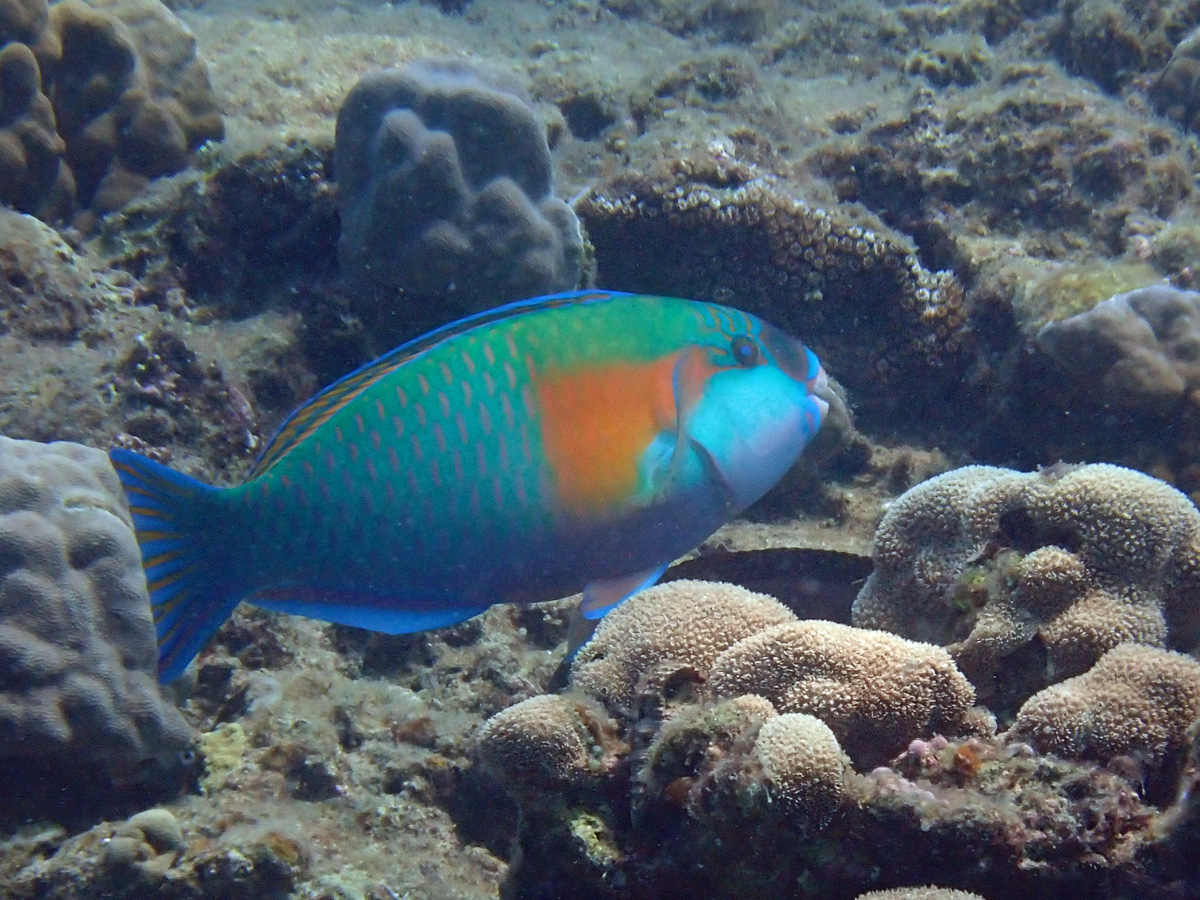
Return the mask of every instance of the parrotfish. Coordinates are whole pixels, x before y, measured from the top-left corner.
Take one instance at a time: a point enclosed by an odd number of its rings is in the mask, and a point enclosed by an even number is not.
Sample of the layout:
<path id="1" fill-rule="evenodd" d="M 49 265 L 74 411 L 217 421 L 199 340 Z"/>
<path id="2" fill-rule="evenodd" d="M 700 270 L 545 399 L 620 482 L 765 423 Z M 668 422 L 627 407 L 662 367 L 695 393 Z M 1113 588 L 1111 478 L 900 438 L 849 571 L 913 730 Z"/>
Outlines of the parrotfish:
<path id="1" fill-rule="evenodd" d="M 667 566 L 765 493 L 782 477 L 817 431 L 828 407 L 820 395 L 826 376 L 811 349 L 754 316 L 725 305 L 592 290 L 522 301 L 462 319 L 403 345 L 334 383 L 294 412 L 264 448 L 243 485 L 214 488 L 126 449 L 110 453 L 126 493 L 143 559 L 158 637 L 160 680 L 177 678 L 240 602 L 387 633 L 402 633 L 442 627 L 470 618 L 497 602 L 533 602 L 564 597 L 583 589 L 582 612 L 592 619 L 658 579 Z"/>

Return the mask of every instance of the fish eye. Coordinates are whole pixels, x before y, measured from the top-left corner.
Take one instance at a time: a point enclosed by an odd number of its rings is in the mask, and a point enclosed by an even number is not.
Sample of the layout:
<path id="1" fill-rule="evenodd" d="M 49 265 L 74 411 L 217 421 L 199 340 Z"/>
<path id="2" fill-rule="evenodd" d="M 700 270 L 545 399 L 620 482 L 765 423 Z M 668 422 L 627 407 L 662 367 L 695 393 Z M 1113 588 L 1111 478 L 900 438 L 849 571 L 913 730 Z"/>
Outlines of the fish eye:
<path id="1" fill-rule="evenodd" d="M 747 336 L 740 335 L 733 338 L 731 345 L 731 353 L 738 366 L 745 368 L 755 367 L 760 361 L 760 352 L 757 343 Z"/>

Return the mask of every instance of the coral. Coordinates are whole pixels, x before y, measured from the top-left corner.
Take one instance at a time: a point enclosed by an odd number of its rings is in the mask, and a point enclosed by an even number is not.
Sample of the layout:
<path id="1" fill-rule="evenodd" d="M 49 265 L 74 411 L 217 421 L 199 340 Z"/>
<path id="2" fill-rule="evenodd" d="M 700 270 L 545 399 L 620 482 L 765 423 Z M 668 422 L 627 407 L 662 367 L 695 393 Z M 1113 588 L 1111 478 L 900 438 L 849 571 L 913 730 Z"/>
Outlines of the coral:
<path id="1" fill-rule="evenodd" d="M 934 38 L 929 48 L 913 52 L 905 62 L 905 71 L 910 74 L 922 76 L 932 84 L 942 87 L 950 85 L 967 86 L 975 84 L 990 75 L 992 56 L 986 42 L 978 35 L 965 35 L 961 33 L 951 33 Z"/>
<path id="2" fill-rule="evenodd" d="M 758 732 L 752 752 L 760 765 L 768 794 L 802 822 L 806 829 L 813 830 L 826 825 L 837 811 L 844 797 L 847 763 L 833 731 L 820 719 L 801 713 L 786 713 L 766 720 Z"/>
<path id="3" fill-rule="evenodd" d="M 78 0 L 61 0 L 48 11 L 45 3 L 34 0 L 23 5 L 25 22 L 0 15 L 0 41 L 14 41 L 0 58 L 0 145 L 7 149 L 0 167 L 0 200 L 48 219 L 64 218 L 75 205 L 99 216 L 124 204 L 154 178 L 176 172 L 187 166 L 192 152 L 207 140 L 220 140 L 224 131 L 203 63 L 195 57 L 195 39 L 181 21 L 157 0 L 96 0 L 91 6 Z M 28 176 L 10 184 L 9 173 Z"/>
<path id="4" fill-rule="evenodd" d="M 1200 294 L 1160 284 L 1115 295 L 1078 314 L 1043 326 L 1037 334 L 1037 345 L 1059 363 L 1067 378 L 1086 382 L 1093 391 L 1099 385 L 1106 401 L 1169 411 L 1183 403 L 1200 408 Z"/>
<path id="5" fill-rule="evenodd" d="M 38 789 L 51 794 L 75 777 L 126 777 L 145 761 L 171 768 L 190 737 L 180 713 L 160 693 L 155 680 L 157 647 L 139 553 L 115 473 L 103 452 L 65 442 L 46 445 L 0 438 L 0 668 L 4 673 L 0 704 L 0 755 L 10 776 L 25 766 L 43 767 L 45 782 Z"/>
<path id="6" fill-rule="evenodd" d="M 382 71 L 365 77 L 349 92 L 338 113 L 334 163 L 342 211 L 342 234 L 338 249 L 343 268 L 350 276 L 385 289 L 449 300 L 464 309 L 478 309 L 495 303 L 575 288 L 581 280 L 584 243 L 573 211 L 552 193 L 551 159 L 544 126 L 522 86 L 511 76 L 484 70 L 462 61 L 421 60 L 397 71 Z"/>
<path id="7" fill-rule="evenodd" d="M 869 892 L 858 896 L 855 900 L 985 900 L 981 895 L 969 892 L 932 886 L 923 887 L 909 887 Z"/>
<path id="8" fill-rule="evenodd" d="M 55 130 L 54 116 L 50 101 L 42 91 L 39 69 L 34 53 L 25 44 L 13 42 L 0 49 L 0 199 L 23 211 L 28 211 L 47 218 L 54 218 L 69 208 L 69 197 L 73 192 L 69 171 L 60 162 L 66 146 Z"/>
<path id="9" fill-rule="evenodd" d="M 1029 699 L 1017 713 L 1009 738 L 1028 741 L 1041 751 L 1075 759 L 1088 759 L 1106 763 L 1118 755 L 1132 756 L 1151 770 L 1178 768 L 1189 746 L 1188 728 L 1200 715 L 1200 662 L 1179 653 L 1127 643 L 1110 650 L 1087 672 L 1046 688 Z"/>
<path id="10" fill-rule="evenodd" d="M 31 216 L 0 208 L 0 333 L 11 333 L 25 339 L 73 340 L 79 337 L 99 310 L 115 305 L 120 292 L 110 279 L 77 255 L 54 229 Z"/>
<path id="11" fill-rule="evenodd" d="M 949 272 L 932 273 L 923 268 L 906 244 L 881 228 L 855 222 L 842 210 L 826 211 L 793 196 L 786 184 L 739 157 L 736 145 L 714 144 L 709 154 L 658 165 L 647 173 L 622 172 L 599 185 L 576 205 L 601 262 L 601 279 L 636 290 L 697 296 L 731 295 L 740 304 L 821 348 L 823 363 L 851 389 L 874 395 L 886 392 L 878 384 L 921 369 L 956 371 L 965 350 L 960 285 Z M 850 340 L 843 323 L 851 319 L 859 324 Z"/>
<path id="12" fill-rule="evenodd" d="M 645 678 L 654 678 L 659 667 L 688 668 L 704 679 L 719 654 L 738 641 L 772 625 L 795 620 L 793 615 L 776 599 L 727 584 L 680 580 L 652 587 L 633 596 L 603 618 L 592 638 L 579 650 L 571 668 L 571 682 L 577 688 L 619 708 L 633 703 Z"/>
<path id="13" fill-rule="evenodd" d="M 852 622 L 946 646 L 980 693 L 998 714 L 1048 684 L 1085 671 L 1108 650 L 1126 641 L 1187 650 L 1200 643 L 1200 515 L 1185 496 L 1151 476 L 1110 465 L 1057 466 L 1031 474 L 973 465 L 934 478 L 906 492 L 888 509 L 875 535 L 875 569 L 854 602 Z"/>
<path id="14" fill-rule="evenodd" d="M 612 754 L 605 748 L 615 743 L 615 724 L 600 708 L 582 698 L 569 699 L 558 695 L 542 695 L 533 697 L 501 711 L 487 721 L 478 738 L 480 753 L 484 763 L 501 775 L 507 784 L 531 783 L 538 786 L 564 786 L 600 774 L 612 761 Z"/>
<path id="15" fill-rule="evenodd" d="M 801 620 L 766 628 L 734 644 L 713 661 L 708 687 L 716 696 L 759 695 L 770 701 L 780 712 L 816 715 L 832 729 L 838 740 L 859 766 L 869 768 L 899 754 L 913 739 L 938 733 L 953 733 L 963 726 L 965 713 L 973 701 L 973 690 L 943 648 L 829 622 Z"/>
<path id="16" fill-rule="evenodd" d="M 1176 45 L 1167 64 L 1157 77 L 1152 87 L 1152 96 L 1157 107 L 1160 112 L 1180 122 L 1194 131 L 1200 130 L 1200 29 L 1195 29 Z"/>

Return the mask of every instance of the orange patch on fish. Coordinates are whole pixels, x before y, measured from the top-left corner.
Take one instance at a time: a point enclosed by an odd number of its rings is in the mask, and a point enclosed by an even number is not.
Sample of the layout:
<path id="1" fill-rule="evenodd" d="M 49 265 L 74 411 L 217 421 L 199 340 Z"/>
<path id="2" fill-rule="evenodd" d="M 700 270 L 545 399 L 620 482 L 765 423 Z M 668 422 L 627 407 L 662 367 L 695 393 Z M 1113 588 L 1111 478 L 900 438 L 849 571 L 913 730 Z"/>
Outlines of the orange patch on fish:
<path id="1" fill-rule="evenodd" d="M 535 385 L 540 409 L 543 448 L 554 478 L 555 489 L 562 506 L 571 513 L 580 515 L 603 510 L 632 495 L 638 486 L 640 456 L 658 433 L 676 427 L 673 378 L 674 354 L 651 363 L 602 365 L 583 368 L 539 372 Z"/>

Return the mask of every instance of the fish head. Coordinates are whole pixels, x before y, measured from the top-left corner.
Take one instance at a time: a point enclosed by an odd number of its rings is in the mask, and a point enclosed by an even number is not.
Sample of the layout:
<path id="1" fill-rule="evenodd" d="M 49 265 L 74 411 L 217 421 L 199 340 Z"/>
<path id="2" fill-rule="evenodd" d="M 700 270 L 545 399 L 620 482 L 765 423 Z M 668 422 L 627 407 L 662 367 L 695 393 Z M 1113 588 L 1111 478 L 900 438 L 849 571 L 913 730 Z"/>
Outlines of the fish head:
<path id="1" fill-rule="evenodd" d="M 827 377 L 815 354 L 800 341 L 748 314 L 728 310 L 711 333 L 684 352 L 676 371 L 676 392 L 681 434 L 703 463 L 705 477 L 718 483 L 731 516 L 749 506 L 781 479 L 816 433 L 830 407 L 820 394 L 827 390 Z"/>

